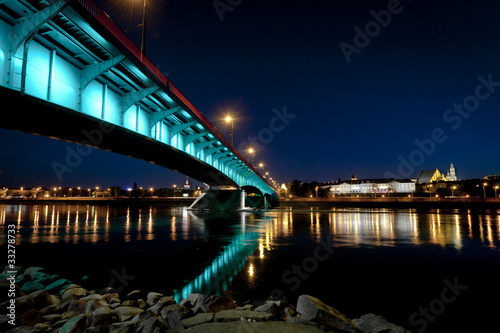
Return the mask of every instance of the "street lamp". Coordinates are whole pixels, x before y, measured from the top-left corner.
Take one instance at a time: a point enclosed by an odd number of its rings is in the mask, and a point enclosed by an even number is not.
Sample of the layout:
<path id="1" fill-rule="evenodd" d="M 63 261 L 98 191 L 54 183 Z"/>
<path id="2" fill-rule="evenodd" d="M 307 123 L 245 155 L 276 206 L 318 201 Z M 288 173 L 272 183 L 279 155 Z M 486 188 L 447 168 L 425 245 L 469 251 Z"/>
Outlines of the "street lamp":
<path id="1" fill-rule="evenodd" d="M 497 186 L 494 187 L 495 193 L 495 198 L 499 197 L 497 195 L 497 191 L 499 188 L 498 184 Z"/>
<path id="2" fill-rule="evenodd" d="M 173 187 L 174 191 L 174 198 L 175 196 L 176 186 L 174 183 Z"/>
<path id="3" fill-rule="evenodd" d="M 251 148 L 247 151 L 252 154 L 252 166 L 254 167 L 255 154 L 255 150 L 252 148 Z"/>
<path id="4" fill-rule="evenodd" d="M 228 116 L 226 116 L 225 121 L 229 123 L 230 121 L 231 125 L 231 145 L 234 145 L 234 119 L 232 117 Z"/>
<path id="5" fill-rule="evenodd" d="M 485 188 L 488 184 L 486 182 L 484 183 L 483 184 L 483 190 L 484 198 L 486 198 Z"/>
<path id="6" fill-rule="evenodd" d="M 142 30 L 142 34 L 141 51 L 144 55 L 145 53 L 145 38 L 146 20 L 146 0 L 143 0 L 143 11 Z"/>
<path id="7" fill-rule="evenodd" d="M 452 198 L 454 195 L 454 189 L 456 189 L 456 186 L 452 186 Z"/>

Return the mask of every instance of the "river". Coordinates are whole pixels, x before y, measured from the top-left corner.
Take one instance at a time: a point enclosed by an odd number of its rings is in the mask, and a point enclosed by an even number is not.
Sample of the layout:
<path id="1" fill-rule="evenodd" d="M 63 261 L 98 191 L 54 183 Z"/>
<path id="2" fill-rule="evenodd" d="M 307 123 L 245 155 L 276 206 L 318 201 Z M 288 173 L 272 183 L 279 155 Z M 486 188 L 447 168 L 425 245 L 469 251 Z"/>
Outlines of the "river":
<path id="1" fill-rule="evenodd" d="M 179 300 L 194 292 L 210 294 L 229 293 L 239 304 L 251 299 L 263 300 L 271 296 L 295 303 L 300 294 L 310 294 L 354 318 L 371 311 L 415 332 L 451 332 L 455 330 L 499 330 L 496 319 L 499 309 L 500 287 L 500 210 L 355 208 L 349 207 L 285 207 L 264 212 L 200 213 L 187 211 L 185 207 L 176 207 L 164 205 L 84 204 L 49 203 L 43 204 L 0 205 L 0 228 L 5 236 L 8 224 L 17 224 L 16 263 L 20 267 L 38 266 L 89 288 L 111 287 L 123 292 L 140 289 L 171 294 Z M 6 236 L 0 239 L 2 248 L 6 248 Z"/>

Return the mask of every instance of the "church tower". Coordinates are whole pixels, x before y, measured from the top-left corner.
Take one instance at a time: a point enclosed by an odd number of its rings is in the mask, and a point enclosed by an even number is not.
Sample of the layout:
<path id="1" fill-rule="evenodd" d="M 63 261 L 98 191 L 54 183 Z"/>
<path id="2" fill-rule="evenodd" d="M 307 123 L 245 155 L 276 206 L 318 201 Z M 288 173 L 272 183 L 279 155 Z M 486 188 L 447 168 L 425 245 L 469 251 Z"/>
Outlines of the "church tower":
<path id="1" fill-rule="evenodd" d="M 454 166 L 452 162 L 451 161 L 450 167 L 447 172 L 446 179 L 448 181 L 456 181 L 458 180 L 456 175 L 456 171 Z"/>

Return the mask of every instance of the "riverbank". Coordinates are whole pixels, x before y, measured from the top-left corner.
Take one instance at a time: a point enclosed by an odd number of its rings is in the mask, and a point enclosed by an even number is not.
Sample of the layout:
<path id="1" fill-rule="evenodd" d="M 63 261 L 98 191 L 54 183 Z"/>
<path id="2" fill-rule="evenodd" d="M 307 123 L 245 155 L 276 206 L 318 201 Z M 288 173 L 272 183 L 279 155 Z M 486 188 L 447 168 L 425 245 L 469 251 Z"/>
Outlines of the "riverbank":
<path id="1" fill-rule="evenodd" d="M 26 332 L 78 332 L 97 333 L 112 332 L 117 333 L 140 332 L 189 332 L 193 333 L 212 332 L 309 332 L 313 333 L 338 331 L 358 333 L 369 332 L 384 332 L 403 333 L 408 331 L 389 322 L 380 316 L 369 314 L 351 320 L 339 311 L 310 295 L 301 295 L 295 306 L 283 300 L 250 301 L 239 305 L 226 294 L 220 296 L 196 294 L 190 294 L 178 303 L 170 296 L 151 291 L 135 290 L 126 294 L 120 294 L 119 280 L 100 290 L 89 290 L 66 279 L 46 273 L 44 269 L 39 267 L 29 267 L 24 270 L 18 267 L 12 268 L 2 271 L 0 282 L 1 294 L 0 298 L 1 308 L 6 310 L 6 315 L 0 315 L 0 331 L 9 333 Z M 12 270 L 24 273 L 12 276 Z"/>
<path id="2" fill-rule="evenodd" d="M 107 204 L 111 203 L 116 204 L 158 204 L 181 205 L 189 205 L 195 201 L 196 197 L 173 197 L 151 198 L 147 197 L 143 198 L 121 198 L 105 197 L 101 198 L 89 197 L 51 197 L 47 198 L 0 198 L 0 204 L 33 204 L 56 203 L 64 203 Z"/>
<path id="3" fill-rule="evenodd" d="M 323 198 L 289 198 L 280 200 L 281 207 L 291 206 L 294 207 L 310 207 L 311 205 L 365 207 L 396 208 L 447 208 L 470 209 L 500 209 L 500 198 L 477 198 L 451 197 L 447 198 L 425 197 L 379 197 L 375 198 L 367 197 L 345 197 Z"/>

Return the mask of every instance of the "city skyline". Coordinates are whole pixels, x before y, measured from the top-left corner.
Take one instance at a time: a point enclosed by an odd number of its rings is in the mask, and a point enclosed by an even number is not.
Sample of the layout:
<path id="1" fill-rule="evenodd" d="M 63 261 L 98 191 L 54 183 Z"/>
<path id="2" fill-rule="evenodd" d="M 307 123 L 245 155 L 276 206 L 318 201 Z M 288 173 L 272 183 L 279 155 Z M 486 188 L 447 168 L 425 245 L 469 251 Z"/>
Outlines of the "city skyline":
<path id="1" fill-rule="evenodd" d="M 227 11 L 216 10 L 210 0 L 194 7 L 191 2 L 156 3 L 156 12 L 150 12 L 146 43 L 148 56 L 224 134 L 250 162 L 253 158 L 245 149 L 256 145 L 255 163 L 264 163 L 264 169 L 281 183 L 297 179 L 305 181 L 327 181 L 331 178 L 348 178 L 353 171 L 368 178 L 380 178 L 395 175 L 401 178 L 416 177 L 421 169 L 444 168 L 450 161 L 454 162 L 461 178 L 478 178 L 499 173 L 500 157 L 496 150 L 499 97 L 500 68 L 496 61 L 499 49 L 495 34 L 500 28 L 495 16 L 499 5 L 481 1 L 442 2 L 439 6 L 429 1 L 378 1 L 369 3 L 315 1 L 303 6 L 297 1 L 267 3 L 259 1 L 242 3 Z M 60 181 L 51 166 L 53 161 L 63 161 L 74 144 L 2 129 L 0 133 L 2 160 L 0 167 L 0 185 L 19 186 L 38 183 L 43 179 L 47 186 L 75 184 L 130 187 L 134 181 L 143 186 L 168 187 L 175 183 L 182 184 L 183 175 L 139 160 L 96 149 Z M 133 29 L 141 19 L 138 13 L 122 13 L 116 2 L 96 1 L 135 42 L 140 46 L 140 29 Z M 286 115 L 281 130 L 273 133 L 273 138 L 265 137 L 263 131 L 277 114 Z M 234 118 L 234 137 L 224 119 L 230 113 Z"/>

